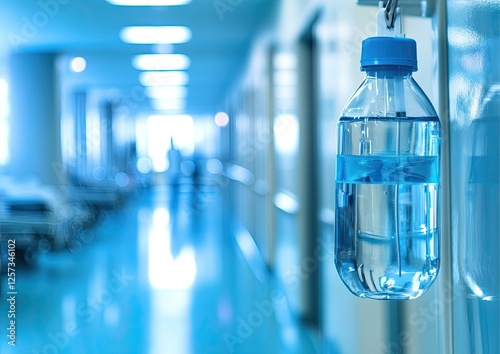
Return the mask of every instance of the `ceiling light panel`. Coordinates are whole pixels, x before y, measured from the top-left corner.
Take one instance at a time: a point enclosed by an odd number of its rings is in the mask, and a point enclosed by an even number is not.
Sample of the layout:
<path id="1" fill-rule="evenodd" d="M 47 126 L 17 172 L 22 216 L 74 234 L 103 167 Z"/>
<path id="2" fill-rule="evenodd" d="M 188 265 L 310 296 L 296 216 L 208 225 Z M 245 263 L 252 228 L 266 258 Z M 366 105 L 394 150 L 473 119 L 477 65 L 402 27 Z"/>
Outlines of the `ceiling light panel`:
<path id="1" fill-rule="evenodd" d="M 188 74 L 183 71 L 147 71 L 141 73 L 139 77 L 140 83 L 144 86 L 154 86 L 177 85 L 184 85 L 188 84 L 189 78 Z"/>
<path id="2" fill-rule="evenodd" d="M 183 86 L 160 86 L 156 87 L 147 87 L 145 90 L 146 96 L 152 99 L 178 99 L 186 97 L 188 92 L 187 87 Z"/>
<path id="3" fill-rule="evenodd" d="M 120 31 L 120 37 L 123 42 L 134 44 L 175 44 L 188 42 L 191 38 L 191 32 L 189 28 L 182 26 L 131 26 L 125 27 Z"/>
<path id="4" fill-rule="evenodd" d="M 186 55 L 180 54 L 142 54 L 134 57 L 132 63 L 135 68 L 139 70 L 151 71 L 152 70 L 186 70 L 190 65 L 190 59 Z"/>
<path id="5" fill-rule="evenodd" d="M 109 4 L 124 6 L 172 6 L 183 5 L 187 4 L 191 2 L 191 0 L 106 0 Z"/>
<path id="6" fill-rule="evenodd" d="M 186 106 L 186 100 L 184 99 L 153 99 L 152 101 L 151 99 L 151 104 L 155 110 L 168 111 L 173 111 L 184 110 Z"/>

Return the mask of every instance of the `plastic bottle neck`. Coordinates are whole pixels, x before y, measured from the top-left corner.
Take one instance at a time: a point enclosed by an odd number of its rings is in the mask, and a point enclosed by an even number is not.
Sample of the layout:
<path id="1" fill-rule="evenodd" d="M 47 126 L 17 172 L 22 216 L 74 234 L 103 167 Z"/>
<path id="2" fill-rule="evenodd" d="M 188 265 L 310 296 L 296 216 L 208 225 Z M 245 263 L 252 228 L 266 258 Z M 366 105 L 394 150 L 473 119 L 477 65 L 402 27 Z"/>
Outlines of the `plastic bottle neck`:
<path id="1" fill-rule="evenodd" d="M 364 67 L 361 70 L 366 72 L 366 77 L 385 77 L 389 78 L 394 77 L 404 77 L 404 78 L 412 76 L 412 68 L 407 66 L 383 65 L 376 65 L 372 66 Z"/>

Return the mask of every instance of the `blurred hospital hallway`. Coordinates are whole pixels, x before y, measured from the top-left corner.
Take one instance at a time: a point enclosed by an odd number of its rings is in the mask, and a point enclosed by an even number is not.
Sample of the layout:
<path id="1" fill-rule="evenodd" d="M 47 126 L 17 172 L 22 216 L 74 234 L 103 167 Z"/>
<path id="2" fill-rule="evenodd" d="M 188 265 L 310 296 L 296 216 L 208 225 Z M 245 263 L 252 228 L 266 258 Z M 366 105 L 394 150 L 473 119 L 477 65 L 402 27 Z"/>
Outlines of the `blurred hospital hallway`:
<path id="1" fill-rule="evenodd" d="M 500 0 L 0 0 L 0 354 L 499 354 L 500 344 Z"/>
<path id="2" fill-rule="evenodd" d="M 178 354 L 199 353 L 318 353 L 313 333 L 291 318 L 284 293 L 265 266 L 251 256 L 251 239 L 237 239 L 230 235 L 231 211 L 223 205 L 220 186 L 214 184 L 200 187 L 195 196 L 190 185 L 175 187 L 163 185 L 137 193 L 119 209 L 105 213 L 81 240 L 82 246 L 76 245 L 68 250 L 41 254 L 30 264 L 19 264 L 17 270 L 17 346 L 13 349 L 4 341 L 0 342 L 0 353 L 123 353 L 174 353 Z M 9 303 L 3 300 L 0 306 L 0 313 L 8 313 Z M 0 327 L 9 327 L 7 316 L 2 316 Z"/>

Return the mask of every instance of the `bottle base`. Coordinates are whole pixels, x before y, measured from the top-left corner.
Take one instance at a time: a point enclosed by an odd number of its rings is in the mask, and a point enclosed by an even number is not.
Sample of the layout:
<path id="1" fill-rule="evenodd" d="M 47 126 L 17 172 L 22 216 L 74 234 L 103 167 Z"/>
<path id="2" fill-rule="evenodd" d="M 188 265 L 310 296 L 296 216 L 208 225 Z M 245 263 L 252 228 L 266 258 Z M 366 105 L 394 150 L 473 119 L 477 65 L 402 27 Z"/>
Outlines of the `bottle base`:
<path id="1" fill-rule="evenodd" d="M 427 289 L 420 289 L 415 291 L 407 292 L 409 291 L 395 292 L 386 292 L 368 291 L 359 289 L 353 289 L 346 284 L 348 289 L 355 295 L 360 298 L 378 300 L 412 300 L 418 298 L 425 293 Z"/>
<path id="2" fill-rule="evenodd" d="M 416 295 L 400 294 L 375 293 L 373 292 L 367 292 L 365 293 L 353 293 L 357 296 L 361 298 L 377 300 L 409 300 L 414 299 L 420 296 L 421 294 Z"/>
<path id="3" fill-rule="evenodd" d="M 415 299 L 421 296 L 431 287 L 437 276 L 439 264 L 437 259 L 431 263 L 434 267 L 426 267 L 422 270 L 418 271 L 406 269 L 399 273 L 390 268 L 386 268 L 385 272 L 381 272 L 377 275 L 373 270 L 365 271 L 364 266 L 356 268 L 352 262 L 337 264 L 337 269 L 341 279 L 349 290 L 355 295 L 361 298 L 380 300 L 410 300 Z"/>

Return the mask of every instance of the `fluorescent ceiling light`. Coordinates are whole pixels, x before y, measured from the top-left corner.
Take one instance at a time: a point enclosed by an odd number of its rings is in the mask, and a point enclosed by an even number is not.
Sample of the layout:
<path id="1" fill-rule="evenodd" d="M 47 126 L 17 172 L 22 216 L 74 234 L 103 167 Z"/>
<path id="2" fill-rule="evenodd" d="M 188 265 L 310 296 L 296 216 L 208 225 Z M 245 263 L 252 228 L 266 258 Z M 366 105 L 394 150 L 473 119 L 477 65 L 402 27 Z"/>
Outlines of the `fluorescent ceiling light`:
<path id="1" fill-rule="evenodd" d="M 187 4 L 191 2 L 191 0 L 106 0 L 111 4 L 115 5 L 128 6 L 170 6 L 183 5 Z"/>
<path id="2" fill-rule="evenodd" d="M 132 62 L 134 67 L 139 70 L 183 70 L 187 69 L 190 65 L 190 59 L 186 55 L 180 54 L 142 54 L 134 57 Z"/>
<path id="3" fill-rule="evenodd" d="M 191 32 L 189 28 L 182 26 L 131 26 L 125 27 L 120 31 L 120 37 L 123 42 L 134 44 L 160 44 L 171 43 L 169 44 L 186 43 L 191 39 Z"/>
<path id="4" fill-rule="evenodd" d="M 139 77 L 140 83 L 144 86 L 153 86 L 176 85 L 185 85 L 189 82 L 189 77 L 187 73 L 183 71 L 147 71 L 141 73 Z"/>
<path id="5" fill-rule="evenodd" d="M 186 100 L 184 99 L 155 99 L 151 100 L 151 102 L 152 107 L 156 110 L 165 111 L 177 111 L 182 110 L 185 108 L 186 104 Z"/>
<path id="6" fill-rule="evenodd" d="M 155 87 L 147 87 L 145 92 L 147 97 L 154 99 L 175 98 L 185 98 L 187 95 L 187 88 L 184 86 L 159 86 Z"/>

